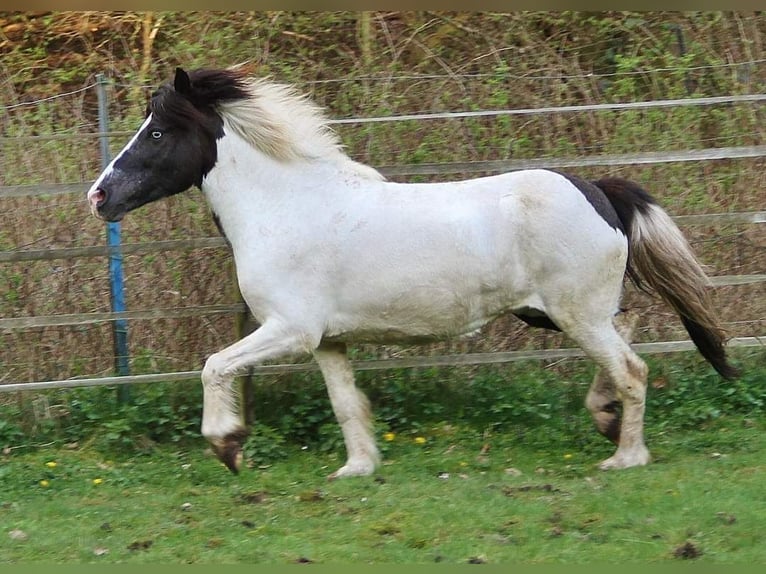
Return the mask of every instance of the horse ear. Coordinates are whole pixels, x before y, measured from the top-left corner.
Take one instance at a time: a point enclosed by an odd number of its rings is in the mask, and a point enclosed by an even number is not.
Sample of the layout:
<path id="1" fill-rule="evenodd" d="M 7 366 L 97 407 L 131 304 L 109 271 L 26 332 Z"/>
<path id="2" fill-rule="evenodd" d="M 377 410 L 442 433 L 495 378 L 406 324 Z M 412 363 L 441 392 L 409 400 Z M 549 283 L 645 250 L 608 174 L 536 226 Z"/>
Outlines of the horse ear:
<path id="1" fill-rule="evenodd" d="M 180 94 L 185 95 L 189 94 L 191 91 L 191 82 L 189 76 L 186 71 L 179 67 L 177 67 L 175 72 L 174 85 L 175 90 Z"/>

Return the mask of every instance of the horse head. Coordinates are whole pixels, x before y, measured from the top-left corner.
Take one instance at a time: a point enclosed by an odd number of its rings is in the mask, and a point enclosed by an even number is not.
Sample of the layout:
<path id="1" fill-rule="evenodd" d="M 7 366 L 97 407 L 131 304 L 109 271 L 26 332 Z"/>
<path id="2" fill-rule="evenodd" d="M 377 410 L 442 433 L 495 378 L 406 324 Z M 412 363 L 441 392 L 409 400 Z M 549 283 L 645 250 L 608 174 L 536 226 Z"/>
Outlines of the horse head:
<path id="1" fill-rule="evenodd" d="M 182 192 L 192 186 L 200 186 L 205 175 L 213 168 L 217 159 L 217 140 L 224 136 L 222 119 L 215 106 L 221 102 L 247 97 L 242 73 L 232 70 L 199 70 L 189 73 L 177 67 L 173 83 L 163 85 L 152 94 L 144 122 L 128 143 L 111 162 L 89 189 L 87 197 L 92 213 L 105 220 L 119 221 L 130 211 L 150 202 Z"/>

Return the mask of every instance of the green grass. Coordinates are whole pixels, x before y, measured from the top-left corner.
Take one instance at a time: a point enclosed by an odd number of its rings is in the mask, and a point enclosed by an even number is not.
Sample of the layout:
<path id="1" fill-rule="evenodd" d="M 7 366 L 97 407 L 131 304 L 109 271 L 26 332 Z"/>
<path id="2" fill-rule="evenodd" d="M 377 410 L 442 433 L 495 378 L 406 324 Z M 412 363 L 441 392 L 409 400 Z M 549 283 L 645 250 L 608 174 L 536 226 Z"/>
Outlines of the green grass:
<path id="1" fill-rule="evenodd" d="M 386 445 L 385 463 L 373 477 L 328 482 L 325 477 L 342 463 L 341 455 L 288 446 L 290 456 L 265 468 L 248 469 L 233 477 L 197 443 L 184 448 L 157 447 L 151 454 L 112 462 L 91 449 L 44 449 L 5 456 L 0 467 L 1 562 L 188 563 L 292 563 L 308 560 L 317 563 L 580 563 L 677 562 L 697 552 L 696 562 L 749 564 L 766 561 L 762 519 L 766 514 L 766 436 L 763 421 L 723 416 L 704 428 L 666 434 L 657 430 L 647 438 L 656 460 L 647 467 L 604 473 L 593 465 L 610 454 L 611 446 L 595 435 L 584 450 L 566 439 L 519 441 L 505 434 L 483 435 L 464 428 L 440 426 L 422 430 L 425 445 L 400 435 Z M 24 531 L 26 540 L 10 540 L 12 530 Z"/>

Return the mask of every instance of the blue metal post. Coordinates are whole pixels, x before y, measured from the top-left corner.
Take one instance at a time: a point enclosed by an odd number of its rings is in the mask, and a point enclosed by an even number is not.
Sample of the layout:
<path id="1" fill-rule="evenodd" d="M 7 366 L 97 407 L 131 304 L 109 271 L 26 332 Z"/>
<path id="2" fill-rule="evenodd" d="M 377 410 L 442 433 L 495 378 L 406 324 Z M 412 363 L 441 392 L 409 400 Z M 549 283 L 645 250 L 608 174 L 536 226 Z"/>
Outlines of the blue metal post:
<path id="1" fill-rule="evenodd" d="M 116 312 L 125 311 L 125 302 L 123 272 L 123 258 L 121 250 L 121 227 L 119 222 L 108 222 L 106 226 L 107 234 L 107 243 L 110 248 L 109 263 L 109 269 L 111 304 L 111 311 Z M 107 79 L 103 74 L 96 75 L 99 116 L 100 146 L 102 161 L 102 169 L 106 168 L 111 161 L 111 157 L 107 135 L 108 131 L 107 95 L 106 91 Z M 120 376 L 129 375 L 128 327 L 126 319 L 119 319 L 113 322 L 113 342 L 116 374 Z M 118 403 L 127 403 L 130 399 L 130 390 L 128 385 L 119 385 L 117 393 Z"/>

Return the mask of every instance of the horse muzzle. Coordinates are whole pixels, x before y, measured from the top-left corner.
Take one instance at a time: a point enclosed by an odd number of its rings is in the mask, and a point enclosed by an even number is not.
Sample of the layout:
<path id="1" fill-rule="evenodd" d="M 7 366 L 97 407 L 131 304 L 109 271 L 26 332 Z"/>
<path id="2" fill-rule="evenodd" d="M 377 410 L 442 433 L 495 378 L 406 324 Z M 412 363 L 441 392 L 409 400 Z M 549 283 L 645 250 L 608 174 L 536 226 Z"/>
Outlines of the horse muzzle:
<path id="1" fill-rule="evenodd" d="M 87 192 L 87 199 L 92 215 L 98 218 L 106 221 L 115 222 L 120 221 L 124 216 L 124 209 L 116 210 L 112 205 L 110 209 L 109 201 L 110 197 L 108 192 L 102 186 L 94 186 Z"/>
<path id="2" fill-rule="evenodd" d="M 105 203 L 107 195 L 105 191 L 99 187 L 89 190 L 87 197 L 88 202 L 90 206 L 91 213 L 95 216 L 100 217 L 98 211 L 99 207 Z"/>

